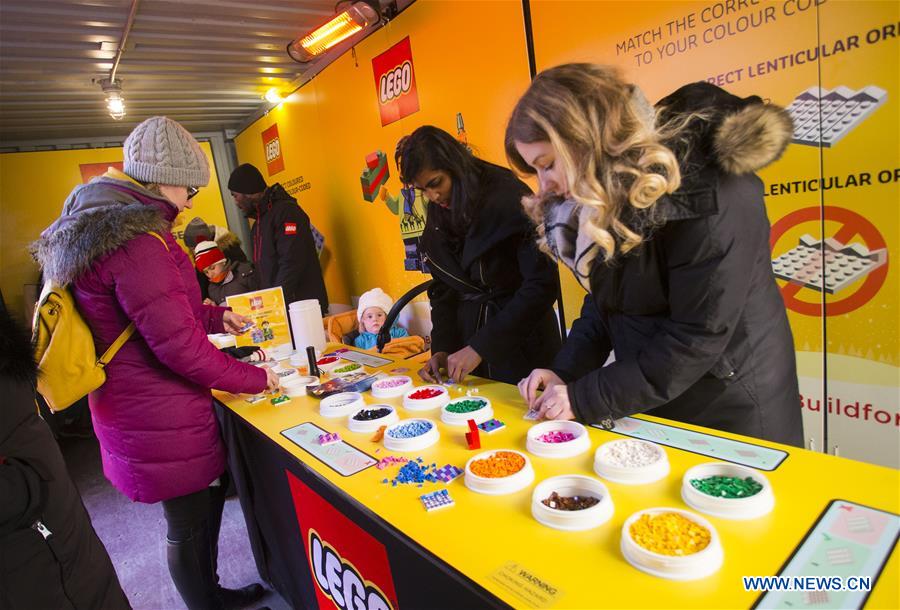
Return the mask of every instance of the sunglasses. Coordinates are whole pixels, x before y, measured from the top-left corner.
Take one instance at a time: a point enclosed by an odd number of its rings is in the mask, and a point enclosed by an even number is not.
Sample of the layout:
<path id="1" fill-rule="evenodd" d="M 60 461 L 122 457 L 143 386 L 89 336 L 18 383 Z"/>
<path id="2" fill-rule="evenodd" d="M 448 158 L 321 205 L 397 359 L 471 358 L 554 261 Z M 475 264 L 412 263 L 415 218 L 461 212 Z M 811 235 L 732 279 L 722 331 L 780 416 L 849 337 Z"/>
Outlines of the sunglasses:
<path id="1" fill-rule="evenodd" d="M 200 189 L 196 187 L 187 187 L 187 199 L 189 200 L 191 199 L 198 194 Z"/>

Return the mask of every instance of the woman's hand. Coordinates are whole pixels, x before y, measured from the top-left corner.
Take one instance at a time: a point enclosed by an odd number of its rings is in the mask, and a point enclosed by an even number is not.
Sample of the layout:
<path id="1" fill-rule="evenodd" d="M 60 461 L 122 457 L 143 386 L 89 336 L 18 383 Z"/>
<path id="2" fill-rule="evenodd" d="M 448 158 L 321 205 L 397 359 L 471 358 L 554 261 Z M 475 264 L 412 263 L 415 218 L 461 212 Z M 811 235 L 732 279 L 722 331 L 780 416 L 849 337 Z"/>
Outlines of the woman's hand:
<path id="1" fill-rule="evenodd" d="M 426 381 L 432 383 L 443 383 L 440 373 L 441 369 L 447 370 L 448 354 L 445 352 L 436 352 L 432 356 L 418 372 L 421 378 Z"/>
<path id="2" fill-rule="evenodd" d="M 223 315 L 223 324 L 227 333 L 234 335 L 238 335 L 242 334 L 242 329 L 249 324 L 252 324 L 252 320 L 249 318 L 241 315 L 229 310 L 226 310 Z"/>
<path id="3" fill-rule="evenodd" d="M 270 368 L 266 367 L 265 368 L 267 376 L 267 384 L 266 391 L 273 393 L 280 389 L 280 379 L 277 374 L 273 372 Z"/>
<path id="4" fill-rule="evenodd" d="M 203 300 L 203 305 L 215 306 L 217 305 L 213 300 L 208 297 Z"/>
<path id="5" fill-rule="evenodd" d="M 565 388 L 565 382 L 555 373 L 551 370 L 547 369 L 535 369 L 529 376 L 521 380 L 517 386 L 521 395 L 531 410 L 537 410 L 536 402 L 539 398 L 538 391 L 542 390 L 546 393 L 550 389 L 561 384 Z"/>
<path id="6" fill-rule="evenodd" d="M 470 373 L 482 363 L 482 357 L 470 346 L 466 346 L 448 357 L 447 362 L 448 375 L 455 383 L 459 383 Z"/>
<path id="7" fill-rule="evenodd" d="M 542 394 L 535 402 L 532 408 L 538 411 L 539 419 L 568 420 L 576 419 L 570 403 L 567 386 L 561 383 L 552 386 L 544 390 Z"/>

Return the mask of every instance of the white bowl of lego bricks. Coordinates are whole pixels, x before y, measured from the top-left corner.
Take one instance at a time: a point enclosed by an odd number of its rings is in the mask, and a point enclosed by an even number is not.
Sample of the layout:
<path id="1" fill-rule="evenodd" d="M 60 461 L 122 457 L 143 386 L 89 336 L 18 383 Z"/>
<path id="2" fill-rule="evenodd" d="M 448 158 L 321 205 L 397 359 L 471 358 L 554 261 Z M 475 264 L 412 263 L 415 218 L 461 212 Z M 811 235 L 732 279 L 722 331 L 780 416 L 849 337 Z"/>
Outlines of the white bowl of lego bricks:
<path id="1" fill-rule="evenodd" d="M 323 398 L 320 404 L 320 416 L 331 418 L 346 417 L 364 407 L 365 403 L 361 394 L 356 392 L 343 392 Z"/>
<path id="2" fill-rule="evenodd" d="M 622 527 L 620 549 L 625 559 L 634 567 L 653 576 L 674 580 L 693 580 L 707 577 L 719 570 L 723 562 L 724 555 L 719 536 L 713 525 L 703 517 L 682 509 L 662 507 L 638 511 L 627 519 Z"/>
<path id="3" fill-rule="evenodd" d="M 374 432 L 383 426 L 388 426 L 399 421 L 399 417 L 393 406 L 385 404 L 373 404 L 358 410 L 348 416 L 348 429 L 353 432 L 362 433 Z"/>
<path id="4" fill-rule="evenodd" d="M 591 443 L 587 430 L 582 424 L 572 421 L 546 421 L 534 425 L 528 430 L 526 438 L 526 448 L 528 452 L 539 457 L 552 458 L 567 458 L 576 456 L 590 449 Z"/>
<path id="5" fill-rule="evenodd" d="M 284 393 L 291 397 L 301 397 L 307 395 L 307 387 L 311 385 L 317 385 L 319 382 L 318 378 L 311 376 L 304 376 L 298 375 L 280 383 Z"/>
<path id="6" fill-rule="evenodd" d="M 373 397 L 383 399 L 399 397 L 411 390 L 413 386 L 412 379 L 407 376 L 399 375 L 385 377 L 376 381 L 372 384 L 371 391 Z"/>
<path id="7" fill-rule="evenodd" d="M 635 485 L 652 483 L 666 477 L 670 471 L 670 466 L 666 453 L 662 447 L 652 442 L 636 439 L 626 438 L 608 442 L 598 447 L 595 453 L 594 470 L 597 475 L 612 482 Z"/>
<path id="8" fill-rule="evenodd" d="M 775 499 L 771 484 L 762 473 L 754 469 L 740 465 L 720 462 L 711 462 L 692 467 L 683 476 L 681 495 L 686 504 L 692 508 L 709 515 L 725 519 L 744 520 L 753 519 L 766 515 L 774 509 Z"/>
<path id="9" fill-rule="evenodd" d="M 449 394 L 445 387 L 438 385 L 428 385 L 413 388 L 404 395 L 403 402 L 403 407 L 408 410 L 413 411 L 429 411 L 441 408 L 450 401 Z"/>
<path id="10" fill-rule="evenodd" d="M 386 428 L 383 438 L 385 448 L 399 452 L 407 452 L 420 451 L 435 444 L 439 439 L 439 434 L 436 423 L 431 420 L 423 418 L 402 419 Z"/>
<path id="11" fill-rule="evenodd" d="M 316 365 L 320 372 L 329 372 L 347 362 L 343 360 L 338 356 L 334 355 L 330 355 L 328 356 L 323 356 L 317 359 Z"/>
<path id="12" fill-rule="evenodd" d="M 532 495 L 532 515 L 537 521 L 551 528 L 568 531 L 577 531 L 590 529 L 600 526 L 612 517 L 614 510 L 612 499 L 605 485 L 598 480 L 591 477 L 579 475 L 563 475 L 549 478 L 536 485 Z"/>
<path id="13" fill-rule="evenodd" d="M 466 464 L 464 481 L 466 487 L 475 492 L 490 495 L 498 495 L 514 493 L 527 487 L 534 481 L 535 473 L 528 457 L 523 453 L 510 449 L 495 450 L 483 452 L 469 459 Z"/>
<path id="14" fill-rule="evenodd" d="M 484 398 L 476 396 L 466 396 L 451 400 L 442 407 L 441 416 L 441 421 L 446 424 L 453 426 L 467 426 L 469 420 L 474 420 L 476 424 L 480 424 L 493 418 L 494 414 L 490 401 Z"/>
<path id="15" fill-rule="evenodd" d="M 366 372 L 362 364 L 347 361 L 343 361 L 337 366 L 332 368 L 328 371 L 332 376 L 339 377 L 344 377 Z"/>

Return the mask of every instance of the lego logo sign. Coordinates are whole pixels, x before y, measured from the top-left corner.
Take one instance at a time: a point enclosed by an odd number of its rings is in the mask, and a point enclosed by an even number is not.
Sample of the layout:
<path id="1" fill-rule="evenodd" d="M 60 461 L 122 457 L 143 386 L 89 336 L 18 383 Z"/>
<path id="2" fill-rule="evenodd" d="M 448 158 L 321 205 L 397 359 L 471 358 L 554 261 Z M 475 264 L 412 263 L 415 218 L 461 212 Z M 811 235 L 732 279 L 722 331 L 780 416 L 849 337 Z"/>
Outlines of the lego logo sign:
<path id="1" fill-rule="evenodd" d="M 372 583 L 364 579 L 355 566 L 343 559 L 336 550 L 320 538 L 315 530 L 310 529 L 307 544 L 309 559 L 313 568 L 313 574 L 319 591 L 331 599 L 340 610 L 393 610 L 391 605 L 382 592 Z"/>
<path id="2" fill-rule="evenodd" d="M 407 37 L 383 53 L 372 60 L 374 76 L 382 126 L 387 125 L 418 111 L 419 105 L 414 68 L 409 38 Z"/>
<path id="3" fill-rule="evenodd" d="M 409 92 L 412 80 L 412 66 L 411 62 L 407 61 L 400 66 L 382 75 L 380 79 L 379 90 L 379 100 L 381 104 L 385 104 Z"/>
<path id="4" fill-rule="evenodd" d="M 285 470 L 311 572 L 319 608 L 337 608 L 341 610 L 398 610 L 397 599 L 386 549 L 381 543 L 338 510 L 289 471 Z"/>
<path id="5" fill-rule="evenodd" d="M 266 144 L 265 149 L 266 155 L 266 159 L 267 163 L 273 162 L 281 156 L 280 140 L 277 137 Z"/>
<path id="6" fill-rule="evenodd" d="M 263 145 L 266 161 L 268 175 L 271 176 L 283 170 L 284 164 L 280 143 L 280 139 L 278 133 L 277 124 L 273 124 L 272 126 L 262 132 L 262 137 Z"/>

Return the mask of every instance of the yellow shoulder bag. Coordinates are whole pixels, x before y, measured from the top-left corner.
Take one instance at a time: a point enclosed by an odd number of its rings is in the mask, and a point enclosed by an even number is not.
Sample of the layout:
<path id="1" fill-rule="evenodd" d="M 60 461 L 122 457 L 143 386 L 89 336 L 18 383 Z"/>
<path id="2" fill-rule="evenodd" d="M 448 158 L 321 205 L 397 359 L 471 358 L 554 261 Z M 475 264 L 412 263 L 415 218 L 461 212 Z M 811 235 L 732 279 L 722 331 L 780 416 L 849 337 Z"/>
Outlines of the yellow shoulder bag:
<path id="1" fill-rule="evenodd" d="M 49 281 L 43 288 L 35 313 L 33 324 L 33 336 L 38 373 L 37 388 L 54 413 L 64 410 L 91 392 L 102 386 L 106 379 L 104 368 L 136 330 L 131 322 L 104 353 L 97 359 L 91 330 L 78 310 L 73 296 L 69 288 Z M 159 234 L 150 232 L 161 241 L 168 251 L 169 247 Z"/>

